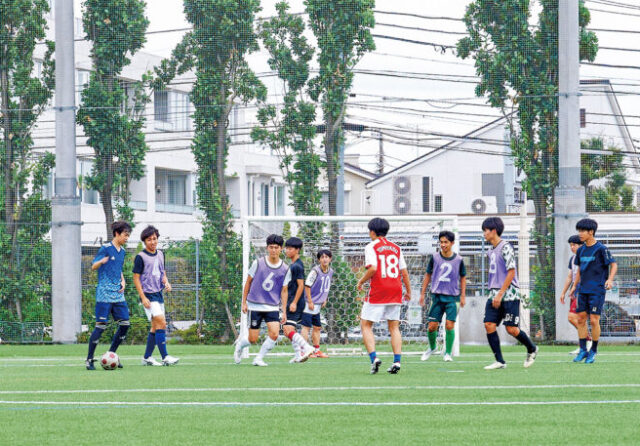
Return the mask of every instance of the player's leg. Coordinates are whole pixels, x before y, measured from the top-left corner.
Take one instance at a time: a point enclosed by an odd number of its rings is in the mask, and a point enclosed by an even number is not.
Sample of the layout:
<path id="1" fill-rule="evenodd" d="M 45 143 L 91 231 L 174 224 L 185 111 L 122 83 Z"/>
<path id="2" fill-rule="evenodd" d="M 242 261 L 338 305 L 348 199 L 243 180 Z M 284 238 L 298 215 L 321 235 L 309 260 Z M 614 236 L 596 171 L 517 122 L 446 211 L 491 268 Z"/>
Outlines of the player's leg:
<path id="1" fill-rule="evenodd" d="M 604 295 L 594 295 L 590 301 L 590 307 L 589 318 L 591 326 L 592 336 L 592 344 L 587 357 L 585 363 L 593 363 L 597 354 L 598 344 L 601 332 L 600 321 L 602 309 L 604 305 L 605 297 Z"/>
<path id="2" fill-rule="evenodd" d="M 284 334 L 289 338 L 296 354 L 295 362 L 305 362 L 313 353 L 314 349 L 297 331 L 297 325 L 301 322 L 303 311 L 293 313 L 287 313 L 287 320 L 283 326 L 282 326 Z"/>
<path id="3" fill-rule="evenodd" d="M 164 303 L 156 302 L 151 302 L 152 312 L 153 310 L 152 327 L 155 331 L 156 335 L 155 337 L 157 346 L 162 358 L 162 365 L 168 366 L 178 364 L 179 359 L 168 354 L 166 344 L 166 327 L 167 327 L 165 315 Z"/>
<path id="4" fill-rule="evenodd" d="M 95 311 L 96 324 L 93 331 L 90 336 L 88 344 L 88 353 L 85 365 L 86 365 L 87 370 L 96 370 L 93 364 L 95 351 L 102 335 L 107 326 L 108 317 L 110 310 L 110 304 L 103 302 L 96 302 Z"/>
<path id="5" fill-rule="evenodd" d="M 143 366 L 161 366 L 162 364 L 154 359 L 152 355 L 154 350 L 156 346 L 156 328 L 153 319 L 153 312 L 151 308 L 146 308 L 145 306 L 144 310 L 148 320 L 150 321 L 150 330 L 147 337 L 147 341 L 143 358 L 141 362 Z"/>
<path id="6" fill-rule="evenodd" d="M 443 359 L 446 361 L 452 361 L 452 352 L 453 346 L 455 339 L 455 324 L 457 319 L 458 307 L 455 299 L 451 299 L 446 303 L 445 310 L 446 315 L 445 330 L 445 354 Z"/>
<path id="7" fill-rule="evenodd" d="M 389 319 L 387 321 L 391 339 L 391 344 L 394 357 L 392 366 L 386 371 L 391 374 L 397 374 L 400 370 L 402 347 L 402 339 L 400 330 L 399 317 L 398 313 L 398 318 L 393 320 Z M 395 306 L 399 309 L 400 306 Z"/>
<path id="8" fill-rule="evenodd" d="M 235 342 L 234 355 L 234 361 L 237 365 L 241 362 L 243 349 L 248 347 L 252 344 L 254 344 L 258 341 L 262 317 L 260 312 L 253 311 L 249 311 L 248 314 L 249 327 L 248 331 L 248 335 L 242 334 L 242 328 L 239 335 Z"/>
<path id="9" fill-rule="evenodd" d="M 527 333 L 519 328 L 520 312 L 520 299 L 515 299 L 517 300 L 502 301 L 501 305 L 504 309 L 504 322 L 503 322 L 508 333 L 519 341 L 527 350 L 527 356 L 524 363 L 524 367 L 527 368 L 531 366 L 535 360 L 539 348 L 532 342 Z"/>
<path id="10" fill-rule="evenodd" d="M 272 350 L 276 343 L 280 330 L 279 312 L 268 312 L 263 314 L 267 325 L 267 336 L 261 347 L 259 352 L 253 362 L 253 365 L 258 366 L 264 366 L 268 365 L 264 362 L 264 358 L 268 352 Z M 251 331 L 259 331 L 259 329 Z"/>
<path id="11" fill-rule="evenodd" d="M 312 324 L 311 320 L 313 315 L 309 313 L 303 313 L 302 315 L 301 324 L 302 328 L 301 329 L 301 334 L 304 339 L 308 342 L 309 342 L 309 334 L 311 330 L 312 326 Z"/>
<path id="12" fill-rule="evenodd" d="M 486 303 L 485 308 L 484 324 L 489 345 L 494 355 L 495 359 L 494 363 L 484 367 L 487 370 L 506 368 L 506 363 L 502 355 L 499 337 L 497 331 L 497 327 L 502 320 L 503 316 L 501 308 L 494 308 L 492 305 L 493 298 L 496 290 L 492 290 Z"/>
<path id="13" fill-rule="evenodd" d="M 580 293 L 577 298 L 578 300 L 576 309 L 578 320 L 578 331 L 580 351 L 573 360 L 575 362 L 579 362 L 587 358 L 588 354 L 587 345 L 587 337 L 588 333 L 587 320 L 587 312 L 589 309 L 589 299 L 590 295 L 582 293 Z"/>
<path id="14" fill-rule="evenodd" d="M 436 294 L 432 294 L 432 301 L 428 315 L 428 323 L 427 332 L 429 347 L 423 354 L 421 357 L 422 362 L 428 360 L 436 349 L 437 336 L 438 332 L 439 324 L 442 318 L 444 309 L 440 303 L 440 297 Z"/>
<path id="15" fill-rule="evenodd" d="M 373 324 L 381 320 L 382 305 L 372 305 L 366 302 L 363 305 L 361 312 L 361 331 L 363 342 L 368 353 L 371 363 L 371 374 L 376 374 L 378 371 L 381 364 L 381 360 L 377 356 L 376 352 L 375 339 L 373 332 Z"/>
<path id="16" fill-rule="evenodd" d="M 325 358 L 329 357 L 327 353 L 320 351 L 321 332 L 322 326 L 321 328 L 320 314 L 316 314 L 318 315 L 314 315 L 314 319 L 312 321 L 313 325 L 312 332 L 312 341 L 315 352 L 316 357 Z"/>
<path id="17" fill-rule="evenodd" d="M 576 312 L 577 304 L 577 297 L 570 300 L 570 306 L 569 310 L 568 319 L 569 323 L 575 327 L 577 332 L 579 327 L 579 321 L 578 316 Z M 570 352 L 570 354 L 576 355 L 580 352 L 579 346 L 577 349 Z"/>
<path id="18" fill-rule="evenodd" d="M 111 313 L 114 321 L 116 321 L 118 325 L 118 329 L 114 335 L 109 351 L 115 352 L 119 346 L 125 339 L 130 326 L 129 313 L 128 307 L 126 302 L 117 302 L 112 305 L 111 309 Z M 118 367 L 121 367 L 120 363 Z"/>

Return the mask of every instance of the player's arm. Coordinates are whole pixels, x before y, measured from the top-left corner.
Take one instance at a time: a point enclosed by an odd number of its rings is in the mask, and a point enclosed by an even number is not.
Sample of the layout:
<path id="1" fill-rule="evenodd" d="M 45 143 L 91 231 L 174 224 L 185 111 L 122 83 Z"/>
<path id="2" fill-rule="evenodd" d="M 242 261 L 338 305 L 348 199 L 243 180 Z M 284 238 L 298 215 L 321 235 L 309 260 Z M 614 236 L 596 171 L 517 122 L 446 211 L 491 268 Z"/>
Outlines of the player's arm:
<path id="1" fill-rule="evenodd" d="M 137 273 L 133 273 L 133 279 L 134 285 L 137 291 L 139 296 L 142 303 L 145 308 L 150 308 L 150 303 L 149 299 L 145 296 L 142 286 L 140 278 L 141 275 Z"/>
<path id="2" fill-rule="evenodd" d="M 570 291 L 569 293 L 572 297 L 574 295 L 578 285 L 580 283 L 581 277 L 580 269 L 578 269 L 576 275 L 576 276 Z"/>
<path id="3" fill-rule="evenodd" d="M 409 276 L 408 271 L 405 267 L 404 269 L 401 269 L 402 280 L 404 284 L 405 290 L 405 296 L 404 300 L 408 302 L 409 301 L 411 301 L 411 289 L 410 280 Z"/>
<path id="4" fill-rule="evenodd" d="M 245 283 L 242 296 L 242 310 L 243 314 L 248 312 L 247 297 L 250 290 L 253 279 L 252 275 L 248 275 L 246 280 Z"/>
<path id="5" fill-rule="evenodd" d="M 314 310 L 314 304 L 312 300 L 311 293 L 311 287 L 307 285 L 304 286 L 304 291 L 306 299 L 307 304 L 310 310 Z"/>
<path id="6" fill-rule="evenodd" d="M 366 270 L 364 276 L 358 281 L 357 288 L 358 291 L 362 291 L 364 283 L 368 281 L 376 274 L 377 270 L 377 258 L 376 253 L 372 245 L 370 243 L 365 249 L 365 264 Z"/>
<path id="7" fill-rule="evenodd" d="M 282 288 L 281 293 L 282 316 L 281 322 L 282 324 L 286 323 L 287 317 L 287 312 L 288 290 L 288 285 L 284 285 Z"/>
<path id="8" fill-rule="evenodd" d="M 375 274 L 377 270 L 377 265 L 370 265 L 363 276 L 358 282 L 357 287 L 358 291 L 362 291 L 363 289 L 363 285 L 372 278 Z"/>
<path id="9" fill-rule="evenodd" d="M 572 279 L 572 273 L 570 270 L 566 278 L 563 288 L 561 292 L 560 300 L 561 304 L 565 304 L 565 296 L 570 287 Z"/>
<path id="10" fill-rule="evenodd" d="M 297 280 L 296 278 L 297 286 L 296 293 L 293 300 L 290 305 L 290 306 L 294 308 L 294 310 L 290 310 L 294 312 L 297 305 L 301 297 L 305 287 L 304 284 L 304 280 L 299 278 Z"/>
<path id="11" fill-rule="evenodd" d="M 430 273 L 426 273 L 424 277 L 421 289 L 420 298 L 420 302 L 419 300 L 420 305 L 424 307 L 425 305 L 425 300 L 426 292 L 431 281 L 431 278 L 432 274 Z"/>
<path id="12" fill-rule="evenodd" d="M 108 252 L 105 251 L 102 247 L 97 254 L 95 259 L 91 266 L 92 271 L 94 271 L 98 269 L 109 261 L 109 257 Z M 102 257 L 100 257 L 101 255 L 102 253 Z"/>
<path id="13" fill-rule="evenodd" d="M 618 262 L 613 262 L 610 264 L 610 268 L 608 280 L 605 283 L 605 288 L 608 289 L 612 289 L 613 287 L 613 282 L 617 273 L 618 268 L 617 263 Z"/>
<path id="14" fill-rule="evenodd" d="M 125 288 L 126 284 L 124 276 L 122 272 L 121 273 L 121 288 L 120 292 L 123 293 L 124 293 Z"/>
<path id="15" fill-rule="evenodd" d="M 462 276 L 460 280 L 460 287 L 461 291 L 460 300 L 460 307 L 464 307 L 466 303 L 466 276 Z"/>

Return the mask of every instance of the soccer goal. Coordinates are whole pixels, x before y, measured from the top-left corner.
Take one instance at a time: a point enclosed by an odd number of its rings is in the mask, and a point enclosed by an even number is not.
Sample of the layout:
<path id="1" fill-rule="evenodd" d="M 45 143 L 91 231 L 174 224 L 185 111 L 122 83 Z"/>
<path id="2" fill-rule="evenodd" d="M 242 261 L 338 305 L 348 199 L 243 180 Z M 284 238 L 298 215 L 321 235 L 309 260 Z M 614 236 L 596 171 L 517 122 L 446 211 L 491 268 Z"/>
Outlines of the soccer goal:
<path id="1" fill-rule="evenodd" d="M 271 234 L 280 234 L 286 239 L 291 236 L 300 237 L 304 243 L 301 257 L 307 274 L 316 263 L 316 254 L 319 249 L 328 248 L 333 252 L 332 265 L 334 273 L 327 304 L 321 313 L 323 327 L 322 344 L 345 347 L 337 350 L 354 352 L 353 345 L 362 344 L 359 317 L 364 293 L 357 292 L 357 281 L 365 273 L 364 248 L 370 241 L 367 225 L 372 216 L 254 216 L 243 219 L 243 279 L 246 279 L 252 261 L 266 254 L 266 237 Z M 427 345 L 427 320 L 430 297 L 427 292 L 426 304 L 424 308 L 419 305 L 420 291 L 429 258 L 438 248 L 438 233 L 443 230 L 458 232 L 457 216 L 441 215 L 419 216 L 384 216 L 390 223 L 388 239 L 399 245 L 403 251 L 409 273 L 413 297 L 410 302 L 403 304 L 401 312 L 401 330 L 404 342 L 409 344 L 407 350 L 417 352 Z M 377 340 L 383 342 L 390 339 L 385 321 L 373 326 Z M 241 333 L 246 334 L 248 327 L 247 315 L 241 314 Z M 459 339 L 457 323 L 453 355 L 459 355 Z M 444 330 L 444 319 L 440 325 L 440 331 Z M 459 243 L 454 244 L 457 253 Z M 441 332 L 437 339 L 444 338 Z"/>

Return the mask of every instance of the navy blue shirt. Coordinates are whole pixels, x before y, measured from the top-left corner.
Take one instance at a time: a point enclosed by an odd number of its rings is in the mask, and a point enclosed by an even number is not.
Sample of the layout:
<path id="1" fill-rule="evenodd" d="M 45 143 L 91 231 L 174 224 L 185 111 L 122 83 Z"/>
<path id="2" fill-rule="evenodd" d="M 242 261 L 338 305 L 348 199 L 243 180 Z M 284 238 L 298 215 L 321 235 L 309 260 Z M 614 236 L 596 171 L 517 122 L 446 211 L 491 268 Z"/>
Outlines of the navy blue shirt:
<path id="1" fill-rule="evenodd" d="M 286 311 L 289 312 L 289 307 L 295 298 L 296 293 L 298 289 L 298 284 L 297 280 L 300 279 L 304 282 L 305 278 L 304 265 L 300 259 L 299 259 L 290 265 L 291 280 L 288 285 L 288 294 L 287 307 Z M 304 294 L 302 294 L 297 304 L 297 311 L 303 311 L 305 306 L 305 301 Z"/>
<path id="2" fill-rule="evenodd" d="M 577 250 L 575 263 L 580 267 L 580 294 L 588 294 L 605 295 L 605 284 L 609 275 L 609 265 L 616 262 L 607 247 L 598 241 L 590 247 L 583 245 Z"/>
<path id="3" fill-rule="evenodd" d="M 124 247 L 121 246 L 119 251 L 111 242 L 101 246 L 92 263 L 94 263 L 105 257 L 109 257 L 109 261 L 99 267 L 98 272 L 98 284 L 96 290 L 96 302 L 108 302 L 112 303 L 125 301 L 124 293 L 120 292 L 122 285 L 121 283 L 122 279 L 123 266 L 126 252 Z"/>

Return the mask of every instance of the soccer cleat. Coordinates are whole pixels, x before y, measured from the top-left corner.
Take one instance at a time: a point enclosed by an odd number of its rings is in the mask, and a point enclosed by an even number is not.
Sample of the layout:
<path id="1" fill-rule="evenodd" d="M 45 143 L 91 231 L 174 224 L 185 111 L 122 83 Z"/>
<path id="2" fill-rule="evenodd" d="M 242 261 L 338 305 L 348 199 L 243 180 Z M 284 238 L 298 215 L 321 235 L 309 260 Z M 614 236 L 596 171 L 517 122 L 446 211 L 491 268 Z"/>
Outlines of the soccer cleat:
<path id="1" fill-rule="evenodd" d="M 534 363 L 539 350 L 537 345 L 534 351 L 535 352 L 528 353 L 523 365 L 526 368 L 530 367 Z"/>
<path id="2" fill-rule="evenodd" d="M 261 358 L 256 357 L 255 359 L 254 359 L 252 364 L 255 366 L 264 367 L 268 366 L 268 364 Z"/>
<path id="3" fill-rule="evenodd" d="M 390 374 L 396 374 L 400 371 L 401 365 L 399 362 L 394 362 L 391 366 L 387 371 Z"/>
<path id="4" fill-rule="evenodd" d="M 291 364 L 295 363 L 299 363 L 300 361 L 300 357 L 297 355 L 296 355 L 290 359 L 289 362 Z"/>
<path id="5" fill-rule="evenodd" d="M 591 349 L 588 353 L 588 355 L 585 361 L 585 364 L 591 364 L 595 362 L 595 357 L 596 359 L 597 352 L 591 351 Z"/>
<path id="6" fill-rule="evenodd" d="M 89 370 L 95 370 L 95 366 L 94 365 L 95 359 L 87 359 L 85 362 L 86 369 Z"/>
<path id="7" fill-rule="evenodd" d="M 443 361 L 446 362 L 452 362 L 453 360 L 452 356 L 449 354 L 445 354 L 443 358 Z"/>
<path id="8" fill-rule="evenodd" d="M 430 348 L 423 353 L 421 357 L 421 361 L 427 361 L 431 356 L 431 355 L 435 353 L 435 350 L 434 350 Z"/>
<path id="9" fill-rule="evenodd" d="M 580 352 L 580 348 L 576 348 L 576 349 L 570 352 L 569 353 L 569 354 L 574 356 L 578 354 Z"/>
<path id="10" fill-rule="evenodd" d="M 179 362 L 179 358 L 173 357 L 169 355 L 167 355 L 163 358 L 162 363 L 162 365 L 167 366 L 174 365 L 178 363 Z"/>
<path id="11" fill-rule="evenodd" d="M 507 367 L 506 363 L 502 363 L 502 362 L 497 361 L 483 368 L 486 370 L 504 369 Z"/>
<path id="12" fill-rule="evenodd" d="M 242 357 L 242 350 L 243 350 L 239 341 L 236 341 L 236 343 L 234 353 L 234 362 L 237 364 L 241 363 Z"/>
<path id="13" fill-rule="evenodd" d="M 306 345 L 302 347 L 302 351 L 298 362 L 302 363 L 308 360 L 310 356 L 314 353 L 314 348 L 307 344 Z"/>
<path id="14" fill-rule="evenodd" d="M 379 370 L 380 366 L 382 362 L 379 358 L 376 357 L 372 363 L 370 373 L 373 374 L 377 374 Z"/>
<path id="15" fill-rule="evenodd" d="M 329 356 L 329 355 L 325 353 L 318 349 L 315 353 L 315 357 L 320 358 L 328 358 Z"/>
<path id="16" fill-rule="evenodd" d="M 161 363 L 157 361 L 151 356 L 150 357 L 142 359 L 142 365 L 145 366 L 162 366 L 162 363 Z"/>
<path id="17" fill-rule="evenodd" d="M 583 350 L 581 349 L 577 356 L 573 359 L 573 362 L 580 362 L 587 358 L 588 354 L 588 352 L 587 350 Z"/>
<path id="18" fill-rule="evenodd" d="M 118 362 L 117 368 L 122 369 L 123 367 L 123 366 L 120 361 L 119 359 Z"/>

